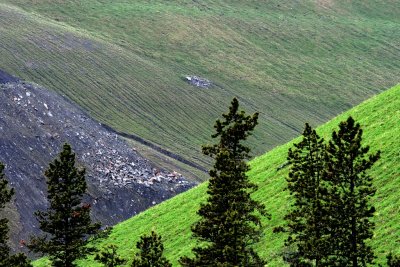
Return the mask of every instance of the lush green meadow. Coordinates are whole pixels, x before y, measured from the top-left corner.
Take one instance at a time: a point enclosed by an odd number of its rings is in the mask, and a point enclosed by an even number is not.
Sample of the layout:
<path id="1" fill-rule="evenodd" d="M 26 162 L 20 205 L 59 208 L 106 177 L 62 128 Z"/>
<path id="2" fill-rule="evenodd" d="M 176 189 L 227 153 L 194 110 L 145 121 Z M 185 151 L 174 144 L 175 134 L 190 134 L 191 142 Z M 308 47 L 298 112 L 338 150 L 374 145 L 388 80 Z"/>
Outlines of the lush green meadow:
<path id="1" fill-rule="evenodd" d="M 325 1 L 319 0 L 297 1 L 225 1 L 207 0 L 203 1 L 181 0 L 168 1 L 122 0 L 112 1 L 92 0 L 51 1 L 47 0 L 0 0 L 0 68 L 29 81 L 33 81 L 63 94 L 81 106 L 96 119 L 126 133 L 132 133 L 203 165 L 207 165 L 207 160 L 200 155 L 200 145 L 208 142 L 214 120 L 223 112 L 233 96 L 237 96 L 248 111 L 261 111 L 260 124 L 253 140 L 254 152 L 258 155 L 299 135 L 304 121 L 320 124 L 377 93 L 397 83 L 400 63 L 399 1 L 368 0 L 364 1 Z M 191 74 L 206 77 L 217 85 L 209 89 L 200 89 L 187 85 L 182 78 Z"/>
<path id="2" fill-rule="evenodd" d="M 382 150 L 382 157 L 375 165 L 370 173 L 374 177 L 377 193 L 372 202 L 377 210 L 374 219 L 376 226 L 375 234 L 371 243 L 378 257 L 378 262 L 383 263 L 388 252 L 400 253 L 399 241 L 400 223 L 400 197 L 400 144 L 398 140 L 400 133 L 400 85 L 399 85 L 383 93 L 366 101 L 360 105 L 326 123 L 318 128 L 318 133 L 329 140 L 332 129 L 336 129 L 339 122 L 345 120 L 350 114 L 362 125 L 364 132 L 364 145 L 371 145 L 371 151 Z M 195 241 L 191 238 L 190 225 L 197 220 L 196 213 L 199 207 L 199 203 L 205 201 L 206 182 L 197 187 L 162 203 L 116 226 L 109 238 L 96 244 L 100 248 L 108 244 L 115 244 L 119 246 L 119 253 L 127 259 L 131 259 L 135 251 L 135 245 L 141 235 L 155 230 L 163 236 L 166 255 L 176 266 L 180 256 L 190 254 L 190 250 Z M 261 242 L 257 245 L 257 249 L 263 257 L 267 258 L 269 262 L 268 266 L 282 266 L 281 257 L 284 235 L 271 233 L 273 228 L 282 224 L 282 219 L 289 206 L 290 200 L 288 192 L 284 191 L 287 168 L 277 170 L 286 160 L 287 151 L 294 141 L 278 147 L 250 162 L 251 169 L 248 173 L 252 180 L 259 185 L 259 190 L 255 193 L 254 197 L 264 202 L 272 217 L 270 221 L 264 220 L 265 234 Z M 91 260 L 81 262 L 79 266 L 101 266 Z M 35 266 L 47 266 L 45 260 L 36 261 Z"/>

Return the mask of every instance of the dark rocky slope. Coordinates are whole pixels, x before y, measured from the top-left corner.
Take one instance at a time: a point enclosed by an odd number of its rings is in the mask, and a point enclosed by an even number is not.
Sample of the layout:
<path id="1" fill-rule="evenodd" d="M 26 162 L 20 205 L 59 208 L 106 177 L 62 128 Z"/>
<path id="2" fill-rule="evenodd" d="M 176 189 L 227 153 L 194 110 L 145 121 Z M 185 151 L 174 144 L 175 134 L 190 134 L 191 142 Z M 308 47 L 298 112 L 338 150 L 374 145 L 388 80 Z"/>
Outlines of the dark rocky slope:
<path id="1" fill-rule="evenodd" d="M 84 200 L 92 205 L 92 217 L 104 225 L 111 225 L 128 218 L 147 208 L 190 188 L 194 184 L 187 182 L 179 173 L 170 173 L 154 168 L 152 163 L 140 156 L 137 152 L 118 136 L 105 128 L 100 124 L 89 117 L 75 105 L 64 98 L 39 86 L 19 81 L 6 73 L 0 72 L 0 146 L 0 161 L 6 164 L 6 174 L 11 186 L 16 189 L 16 195 L 13 206 L 18 212 L 10 212 L 13 226 L 12 233 L 13 247 L 18 249 L 18 241 L 28 239 L 29 235 L 38 231 L 36 220 L 32 212 L 46 208 L 46 187 L 45 178 L 43 174 L 48 165 L 58 154 L 64 141 L 70 143 L 75 151 L 80 166 L 86 167 L 89 192 Z"/>

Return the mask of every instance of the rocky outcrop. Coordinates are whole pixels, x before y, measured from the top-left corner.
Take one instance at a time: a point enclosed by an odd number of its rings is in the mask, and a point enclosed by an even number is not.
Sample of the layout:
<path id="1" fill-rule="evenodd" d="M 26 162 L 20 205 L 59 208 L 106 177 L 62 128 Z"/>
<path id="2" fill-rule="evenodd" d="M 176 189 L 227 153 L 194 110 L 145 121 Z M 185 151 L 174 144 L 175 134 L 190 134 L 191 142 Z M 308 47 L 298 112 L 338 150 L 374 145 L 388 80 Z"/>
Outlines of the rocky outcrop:
<path id="1" fill-rule="evenodd" d="M 11 185 L 17 191 L 14 203 L 19 215 L 19 232 L 15 228 L 12 234 L 13 244 L 18 244 L 19 240 L 27 239 L 29 235 L 38 231 L 37 221 L 33 215 L 34 210 L 43 210 L 47 207 L 46 194 L 46 182 L 43 174 L 48 165 L 58 154 L 63 143 L 67 142 L 71 144 L 77 156 L 78 165 L 87 168 L 88 193 L 84 200 L 92 205 L 92 217 L 104 225 L 112 225 L 134 215 L 147 208 L 186 190 L 194 185 L 186 180 L 179 173 L 160 170 L 153 167 L 152 163 L 145 159 L 116 134 L 111 132 L 92 119 L 78 107 L 63 97 L 38 86 L 16 80 L 12 77 L 7 79 L 5 84 L 0 84 L 0 161 L 6 164 L 6 173 Z"/>
<path id="2" fill-rule="evenodd" d="M 208 88 L 212 86 L 212 82 L 204 78 L 196 76 L 186 76 L 185 79 L 188 83 L 194 86 L 204 88 Z"/>

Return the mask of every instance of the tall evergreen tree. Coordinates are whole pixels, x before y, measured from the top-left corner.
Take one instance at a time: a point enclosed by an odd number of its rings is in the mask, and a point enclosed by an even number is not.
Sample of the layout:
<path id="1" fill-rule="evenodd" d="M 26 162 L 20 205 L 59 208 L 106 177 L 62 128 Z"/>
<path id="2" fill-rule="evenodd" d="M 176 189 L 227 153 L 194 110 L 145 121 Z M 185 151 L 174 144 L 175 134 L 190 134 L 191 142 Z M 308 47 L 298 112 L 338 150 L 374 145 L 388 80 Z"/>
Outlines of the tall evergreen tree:
<path id="1" fill-rule="evenodd" d="M 324 266 L 330 254 L 329 245 L 329 238 L 327 226 L 328 214 L 325 206 L 325 202 L 327 191 L 327 186 L 323 179 L 324 168 L 325 166 L 324 159 L 325 147 L 324 140 L 317 135 L 316 131 L 312 129 L 310 125 L 306 124 L 302 141 L 294 145 L 294 149 L 290 148 L 288 154 L 288 161 L 290 165 L 289 174 L 287 178 L 288 188 L 295 199 L 292 208 L 284 218 L 288 222 L 283 231 L 288 232 L 289 235 L 285 243 L 288 248 L 295 247 L 296 252 L 288 260 L 292 266 L 303 266 L 307 265 L 316 266 Z"/>
<path id="2" fill-rule="evenodd" d="M 14 255 L 10 255 L 10 248 L 7 243 L 8 237 L 8 230 L 9 232 L 8 223 L 8 219 L 3 217 L 0 221 L 0 266 L 17 267 L 27 267 L 31 266 L 31 265 L 25 255 L 21 253 Z M 0 210 L 4 209 L 6 204 L 11 201 L 11 199 L 14 194 L 14 188 L 8 188 L 8 182 L 5 178 L 4 171 L 4 166 L 0 161 Z"/>
<path id="3" fill-rule="evenodd" d="M 331 218 L 329 226 L 332 230 L 331 246 L 334 251 L 332 261 L 337 266 L 354 266 L 352 267 L 364 266 L 373 262 L 374 254 L 370 246 L 364 242 L 373 237 L 373 233 L 374 223 L 370 220 L 374 213 L 375 209 L 370 203 L 371 197 L 375 194 L 376 190 L 374 186 L 372 177 L 367 174 L 367 172 L 379 158 L 380 152 L 368 154 L 369 150 L 369 146 L 362 146 L 362 130 L 359 124 L 355 122 L 353 118 L 349 117 L 346 121 L 340 123 L 338 132 L 334 131 L 332 135 L 332 139 L 327 148 L 326 160 L 327 164 L 326 173 L 326 180 L 330 181 L 329 204 Z"/>
<path id="4" fill-rule="evenodd" d="M 258 112 L 248 117 L 243 110 L 239 112 L 239 101 L 234 98 L 227 114 L 223 114 L 224 121 L 217 120 L 214 127 L 217 132 L 211 137 L 219 138 L 219 142 L 213 145 L 203 146 L 203 153 L 215 159 L 214 168 L 209 172 L 210 176 L 207 203 L 202 204 L 198 213 L 200 220 L 192 226 L 193 236 L 199 239 L 202 243 L 193 249 L 196 258 L 183 257 L 179 262 L 184 266 L 263 266 L 265 263 L 253 249 L 251 245 L 258 240 L 261 233 L 261 221 L 257 211 L 262 215 L 266 215 L 265 208 L 261 203 L 251 198 L 251 193 L 257 190 L 257 186 L 249 181 L 246 172 L 250 169 L 245 160 L 249 158 L 250 149 L 242 143 L 251 133 L 257 124 Z"/>
<path id="5" fill-rule="evenodd" d="M 8 262 L 10 249 L 7 243 L 8 237 L 8 230 L 9 232 L 8 223 L 8 219 L 3 217 L 0 221 L 0 266 L 6 266 L 5 262 Z M 3 172 L 4 170 L 4 166 L 1 162 L 0 165 L 0 210 L 4 209 L 6 204 L 10 201 L 14 193 L 14 190 L 8 188 L 8 182 L 5 178 L 5 176 Z"/>
<path id="6" fill-rule="evenodd" d="M 55 159 L 50 165 L 45 174 L 47 180 L 49 208 L 45 211 L 37 211 L 35 214 L 39 222 L 40 229 L 48 234 L 37 237 L 33 237 L 28 247 L 34 252 L 38 252 L 47 254 L 52 262 L 52 266 L 63 267 L 72 267 L 76 265 L 74 260 L 84 258 L 89 254 L 94 252 L 93 248 L 86 247 L 90 235 L 96 234 L 99 230 L 100 224 L 92 224 L 90 217 L 90 204 L 82 204 L 82 198 L 87 188 L 85 177 L 85 169 L 77 169 L 75 166 L 75 155 L 72 151 L 70 145 L 64 143 L 63 150 L 59 155 L 59 159 Z"/>
<path id="7" fill-rule="evenodd" d="M 118 256 L 117 251 L 117 247 L 113 244 L 108 246 L 97 254 L 94 259 L 97 261 L 101 263 L 106 267 L 115 267 L 120 266 L 126 263 L 126 260 Z"/>
<path id="8" fill-rule="evenodd" d="M 161 236 L 157 235 L 153 230 L 149 236 L 141 236 L 140 241 L 137 243 L 136 247 L 140 250 L 137 254 L 132 263 L 131 267 L 170 267 L 172 266 L 169 262 L 163 255 L 164 248 L 162 243 Z"/>

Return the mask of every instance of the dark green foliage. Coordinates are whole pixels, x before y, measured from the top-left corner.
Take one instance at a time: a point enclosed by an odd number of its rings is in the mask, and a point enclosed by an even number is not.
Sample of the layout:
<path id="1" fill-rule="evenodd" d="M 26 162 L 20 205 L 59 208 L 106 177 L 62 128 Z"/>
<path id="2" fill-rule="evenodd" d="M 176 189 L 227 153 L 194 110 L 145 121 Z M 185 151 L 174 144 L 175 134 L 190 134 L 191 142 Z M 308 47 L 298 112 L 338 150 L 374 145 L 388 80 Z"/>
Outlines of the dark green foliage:
<path id="1" fill-rule="evenodd" d="M 318 266 L 323 266 L 329 255 L 329 238 L 327 226 L 328 216 L 324 201 L 327 193 L 326 184 L 323 180 L 325 146 L 322 139 L 317 134 L 308 124 L 306 124 L 302 141 L 294 145 L 294 149 L 289 149 L 288 156 L 288 161 L 290 165 L 290 170 L 287 178 L 288 188 L 295 199 L 292 209 L 284 218 L 287 222 L 287 224 L 283 231 L 288 232 L 289 235 L 285 243 L 288 248 L 295 247 L 295 252 L 286 255 L 285 260 L 289 262 L 292 266 L 304 266 L 308 264 Z"/>
<path id="2" fill-rule="evenodd" d="M 26 255 L 22 253 L 20 253 L 10 256 L 8 263 L 5 264 L 7 265 L 0 265 L 0 266 L 15 267 L 32 267 L 32 265 Z"/>
<path id="3" fill-rule="evenodd" d="M 152 230 L 151 235 L 147 236 L 146 235 L 142 236 L 136 246 L 140 251 L 136 255 L 132 263 L 131 267 L 170 267 L 172 266 L 169 262 L 163 255 L 164 248 L 162 243 L 161 236 L 159 236 Z"/>
<path id="4" fill-rule="evenodd" d="M 94 259 L 102 264 L 107 267 L 114 267 L 122 265 L 126 263 L 126 260 L 119 257 L 117 253 L 117 247 L 114 245 L 109 245 L 104 249 L 97 254 Z"/>
<path id="5" fill-rule="evenodd" d="M 391 252 L 387 257 L 387 263 L 388 267 L 400 267 L 400 257 L 395 255 L 391 255 L 393 254 Z"/>
<path id="6" fill-rule="evenodd" d="M 340 123 L 338 132 L 334 131 L 331 140 L 328 145 L 324 145 L 323 141 L 307 123 L 302 141 L 289 150 L 288 159 L 291 166 L 287 180 L 288 188 L 295 199 L 292 210 L 285 217 L 287 223 L 286 228 L 278 229 L 289 233 L 285 246 L 295 251 L 288 254 L 285 259 L 293 266 L 364 266 L 373 262 L 374 256 L 372 249 L 364 242 L 373 236 L 372 232 L 374 225 L 370 220 L 375 210 L 369 203 L 376 190 L 373 186 L 371 177 L 366 173 L 379 158 L 379 153 L 367 155 L 370 147 L 361 147 L 362 131 L 359 125 L 351 117 L 346 121 Z"/>
<path id="7" fill-rule="evenodd" d="M 9 227 L 8 226 L 8 219 L 4 218 L 0 218 L 0 266 L 17 267 L 27 267 L 31 266 L 26 256 L 23 254 L 10 255 L 10 249 L 7 244 Z M 12 196 L 14 195 L 14 188 L 8 188 L 8 182 L 5 178 L 4 172 L 4 166 L 0 161 L 0 210 L 4 209 L 6 204 L 11 201 Z"/>
<path id="8" fill-rule="evenodd" d="M 90 205 L 81 203 L 83 195 L 86 191 L 87 187 L 85 179 L 85 169 L 78 170 L 75 166 L 75 154 L 72 153 L 70 145 L 64 143 L 63 150 L 60 154 L 59 159 L 55 159 L 50 165 L 44 174 L 47 178 L 49 207 L 47 211 L 37 211 L 35 214 L 39 222 L 41 230 L 48 234 L 42 236 L 33 238 L 28 246 L 33 252 L 48 254 L 53 266 L 62 266 L 69 267 L 76 266 L 74 260 L 84 258 L 89 254 L 94 252 L 94 249 L 85 246 L 88 242 L 88 236 L 95 234 L 99 231 L 100 225 L 91 223 L 90 214 Z"/>
<path id="9" fill-rule="evenodd" d="M 1 219 L 0 220 L 0 262 L 0 266 L 4 266 L 6 265 L 2 263 L 9 260 L 9 253 L 10 249 L 8 245 L 7 244 L 9 227 L 8 229 L 8 219 L 4 218 L 3 218 Z M 8 189 L 8 182 L 5 178 L 3 171 L 4 171 L 4 166 L 1 162 L 0 165 L 0 209 L 4 209 L 5 205 L 10 201 L 14 193 L 14 189 Z"/>
<path id="10" fill-rule="evenodd" d="M 251 198 L 251 193 L 257 190 L 257 186 L 249 181 L 246 173 L 249 169 L 246 161 L 249 157 L 250 149 L 241 143 L 250 135 L 257 123 L 258 112 L 250 116 L 246 116 L 244 111 L 238 111 L 239 106 L 238 100 L 234 98 L 228 113 L 223 115 L 224 121 L 217 120 L 215 125 L 216 133 L 211 137 L 220 139 L 217 144 L 203 147 L 203 153 L 215 159 L 214 168 L 209 172 L 210 176 L 207 203 L 202 204 L 197 214 L 202 218 L 192 226 L 193 235 L 202 243 L 193 249 L 196 258 L 183 257 L 179 262 L 184 266 L 262 266 L 266 263 L 256 254 L 251 245 L 257 242 L 262 231 L 260 217 L 254 212 L 258 211 L 262 215 L 266 215 L 264 206 Z"/>
<path id="11" fill-rule="evenodd" d="M 332 236 L 330 240 L 333 250 L 332 264 L 340 266 L 365 266 L 369 263 L 373 263 L 374 254 L 370 246 L 364 242 L 373 237 L 373 233 L 374 223 L 370 221 L 376 209 L 370 205 L 370 199 L 375 194 L 376 190 L 373 185 L 372 178 L 366 173 L 379 158 L 380 152 L 368 155 L 369 147 L 361 145 L 362 137 L 362 131 L 359 124 L 350 117 L 346 121 L 340 123 L 338 132 L 333 131 L 332 138 L 327 147 L 326 164 L 327 162 L 325 179 L 330 182 L 329 195 L 329 203 L 330 215 L 329 226 L 332 230 Z"/>
<path id="12" fill-rule="evenodd" d="M 114 227 L 108 226 L 103 229 L 97 232 L 91 238 L 91 242 L 94 243 L 100 240 L 104 240 L 104 239 L 108 238 L 111 233 Z"/>

